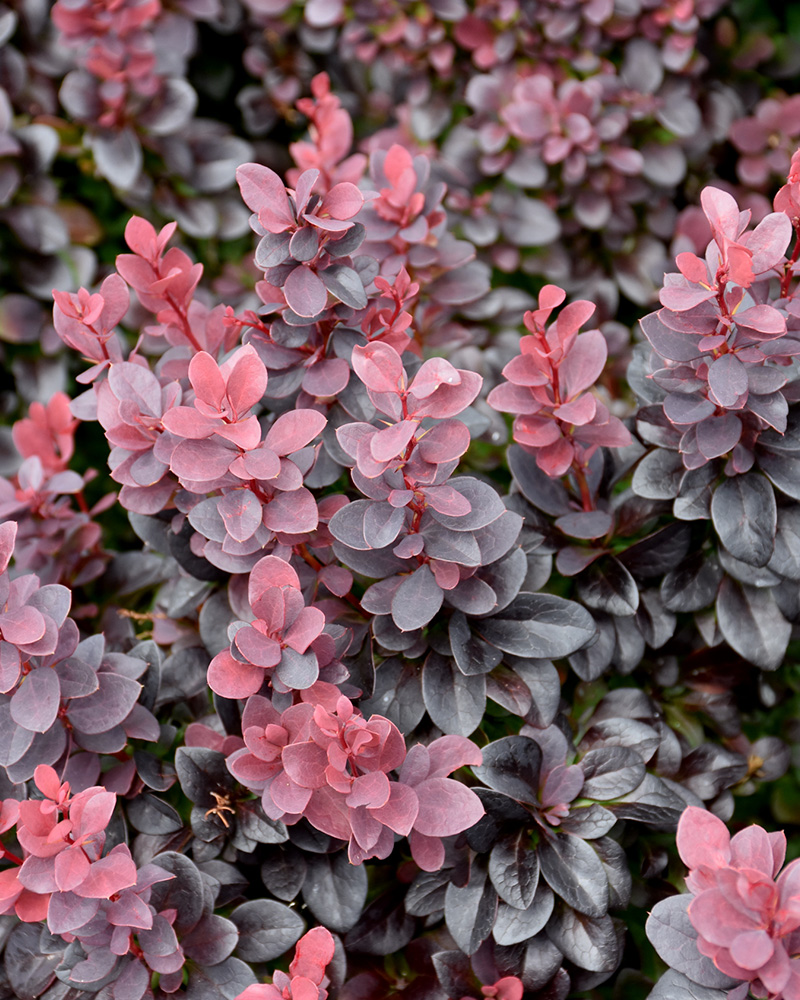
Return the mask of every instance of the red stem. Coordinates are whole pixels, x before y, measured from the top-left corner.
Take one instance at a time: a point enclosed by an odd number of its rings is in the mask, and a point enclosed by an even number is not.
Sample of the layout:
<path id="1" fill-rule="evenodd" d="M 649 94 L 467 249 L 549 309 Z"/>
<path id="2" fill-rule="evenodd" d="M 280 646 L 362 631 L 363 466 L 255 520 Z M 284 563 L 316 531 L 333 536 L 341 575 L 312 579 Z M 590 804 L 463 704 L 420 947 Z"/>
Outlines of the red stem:
<path id="1" fill-rule="evenodd" d="M 186 312 L 176 303 L 171 293 L 167 292 L 165 298 L 176 314 L 180 319 L 184 334 L 196 352 L 201 352 L 203 349 L 192 333 Z"/>
<path id="2" fill-rule="evenodd" d="M 796 239 L 792 254 L 784 268 L 784 273 L 780 280 L 780 297 L 785 298 L 789 296 L 789 288 L 792 276 L 791 267 L 797 261 L 800 256 L 800 223 L 795 227 Z"/>

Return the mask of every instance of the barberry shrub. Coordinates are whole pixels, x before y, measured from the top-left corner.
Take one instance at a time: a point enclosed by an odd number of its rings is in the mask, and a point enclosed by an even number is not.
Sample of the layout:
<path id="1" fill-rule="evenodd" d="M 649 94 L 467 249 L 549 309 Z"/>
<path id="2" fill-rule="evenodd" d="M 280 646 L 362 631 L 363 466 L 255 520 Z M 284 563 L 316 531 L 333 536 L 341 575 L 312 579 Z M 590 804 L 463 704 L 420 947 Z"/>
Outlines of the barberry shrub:
<path id="1" fill-rule="evenodd" d="M 795 788 L 800 555 L 798 406 L 800 207 L 797 96 L 774 88 L 796 79 L 791 35 L 726 0 L 383 3 L 275 0 L 60 0 L 49 6 L 23 0 L 0 12 L 0 77 L 3 408 L 13 425 L 0 441 L 0 984 L 16 1000 L 283 1000 L 644 998 L 656 1000 L 798 1000 L 798 895 L 784 835 L 747 825 L 756 811 L 786 825 L 798 820 Z"/>

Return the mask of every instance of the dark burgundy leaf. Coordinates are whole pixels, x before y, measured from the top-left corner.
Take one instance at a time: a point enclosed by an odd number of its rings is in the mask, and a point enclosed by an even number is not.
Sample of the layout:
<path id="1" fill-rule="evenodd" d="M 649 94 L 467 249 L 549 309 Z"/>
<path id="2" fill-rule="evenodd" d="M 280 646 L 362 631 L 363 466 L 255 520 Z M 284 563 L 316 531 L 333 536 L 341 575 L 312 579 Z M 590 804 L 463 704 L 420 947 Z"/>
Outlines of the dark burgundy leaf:
<path id="1" fill-rule="evenodd" d="M 485 784 L 494 789 L 522 802 L 533 803 L 537 801 L 539 785 L 539 775 L 542 757 L 538 743 L 528 737 L 520 736 L 508 736 L 493 742 L 484 747 L 482 764 L 473 768 L 473 773 Z"/>
<path id="2" fill-rule="evenodd" d="M 527 500 L 536 507 L 550 515 L 556 517 L 569 513 L 570 507 L 568 494 L 561 482 L 548 476 L 538 468 L 534 458 L 518 445 L 512 445 L 507 451 L 507 461 L 515 480 Z"/>
<path id="3" fill-rule="evenodd" d="M 548 926 L 547 931 L 549 937 L 569 960 L 579 967 L 590 971 L 610 973 L 615 970 L 621 958 L 621 945 L 612 919 L 608 916 L 591 917 L 567 907 L 559 906 Z"/>
<path id="4" fill-rule="evenodd" d="M 677 497 L 685 469 L 680 454 L 661 448 L 656 448 L 644 456 L 636 467 L 632 481 L 632 488 L 637 495 L 648 499 L 661 500 Z"/>
<path id="5" fill-rule="evenodd" d="M 449 624 L 449 639 L 455 662 L 462 674 L 469 676 L 487 673 L 499 665 L 503 657 L 502 652 L 473 634 L 467 618 L 459 611 L 451 616 Z"/>
<path id="6" fill-rule="evenodd" d="M 732 648 L 747 660 L 765 670 L 774 670 L 782 663 L 792 630 L 790 623 L 784 618 L 769 590 L 739 584 L 726 576 L 720 586 L 716 602 L 717 619 L 724 638 Z"/>
<path id="7" fill-rule="evenodd" d="M 590 607 L 618 617 L 623 617 L 635 614 L 639 603 L 639 593 L 635 581 L 626 567 L 618 560 L 611 557 L 593 563 L 580 575 L 578 583 L 578 593 L 582 600 Z"/>
<path id="8" fill-rule="evenodd" d="M 439 982 L 449 997 L 473 996 L 479 992 L 480 986 L 466 955 L 460 951 L 439 951 L 432 956 L 432 960 Z"/>
<path id="9" fill-rule="evenodd" d="M 669 968 L 657 982 L 655 986 L 648 996 L 648 1000 L 726 1000 L 729 991 L 702 986 L 692 981 L 683 974 Z"/>
<path id="10" fill-rule="evenodd" d="M 595 633 L 594 623 L 587 611 L 576 603 L 549 594 L 522 594 L 497 616 L 475 621 L 474 630 L 489 643 L 505 651 L 519 656 L 539 658 L 554 658 L 569 655 L 589 642 Z"/>
<path id="11" fill-rule="evenodd" d="M 661 596 L 667 609 L 675 612 L 682 611 L 700 611 L 714 602 L 723 572 L 714 554 L 698 550 L 689 554 L 678 567 L 666 574 L 661 584 Z"/>
<path id="12" fill-rule="evenodd" d="M 338 933 L 344 933 L 356 924 L 361 914 L 367 893 L 367 873 L 365 867 L 351 865 L 345 852 L 332 854 L 308 856 L 308 869 L 302 892 L 303 900 L 320 923 Z"/>
<path id="13" fill-rule="evenodd" d="M 714 527 L 722 543 L 734 557 L 750 565 L 760 567 L 768 563 L 773 551 L 777 519 L 777 508 L 773 489 L 766 478 L 755 472 L 726 479 L 714 492 L 711 504 L 711 514 Z"/>
<path id="14" fill-rule="evenodd" d="M 12 928 L 5 945 L 5 972 L 14 995 L 22 1000 L 34 1000 L 42 994 L 53 981 L 55 977 L 55 970 L 62 958 L 58 953 L 42 954 L 39 945 L 41 930 L 40 924 L 22 923 Z"/>
<path id="15" fill-rule="evenodd" d="M 406 912 L 413 916 L 427 916 L 444 908 L 446 888 L 450 881 L 450 872 L 445 869 L 433 872 L 419 871 L 405 896 L 405 906 Z"/>
<path id="16" fill-rule="evenodd" d="M 127 806 L 127 816 L 132 826 L 139 832 L 152 835 L 160 835 L 172 833 L 182 829 L 183 823 L 176 809 L 167 802 L 148 793 L 141 793 L 129 802 Z"/>
<path id="17" fill-rule="evenodd" d="M 383 715 L 396 725 L 402 733 L 407 734 L 414 730 L 425 714 L 425 703 L 422 696 L 421 681 L 422 668 L 417 661 L 399 659 L 392 657 L 381 664 L 376 673 L 375 688 L 372 698 L 361 701 L 360 708 L 366 719 L 372 714 Z"/>
<path id="18" fill-rule="evenodd" d="M 130 712 L 136 702 L 142 687 L 139 683 L 127 677 L 108 672 L 98 673 L 99 690 L 89 696 L 70 702 L 68 716 L 71 723 L 82 732 L 90 735 L 103 733 L 122 722 Z"/>
<path id="19" fill-rule="evenodd" d="M 435 615 L 441 606 L 443 599 L 443 593 L 428 565 L 422 565 L 410 575 L 404 578 L 392 600 L 392 618 L 400 631 L 410 631 L 425 626 Z"/>
<path id="20" fill-rule="evenodd" d="M 453 659 L 433 652 L 427 657 L 422 673 L 422 692 L 426 710 L 433 721 L 444 733 L 468 737 L 480 725 L 486 706 L 486 685 L 484 676 L 466 677 L 457 669 Z"/>
<path id="21" fill-rule="evenodd" d="M 187 988 L 185 992 L 186 1000 L 218 1000 L 219 996 L 226 1000 L 234 1000 L 244 989 L 257 981 L 254 973 L 246 963 L 233 956 L 218 964 L 211 966 L 199 965 L 191 969 Z"/>
<path id="22" fill-rule="evenodd" d="M 626 549 L 619 557 L 619 561 L 636 576 L 644 578 L 660 576 L 676 567 L 688 552 L 691 540 L 691 528 L 687 525 L 673 523 L 648 536 Z"/>
<path id="23" fill-rule="evenodd" d="M 175 756 L 175 766 L 182 790 L 189 800 L 205 809 L 215 806 L 214 792 L 224 797 L 234 790 L 235 782 L 225 762 L 225 757 L 221 752 L 203 747 L 184 747 L 177 748 Z"/>
<path id="24" fill-rule="evenodd" d="M 382 956 L 402 951 L 409 943 L 414 935 L 416 923 L 407 913 L 401 896 L 394 890 L 389 890 L 381 895 L 365 909 L 358 923 L 349 931 L 345 940 L 345 946 L 350 951 Z"/>
<path id="25" fill-rule="evenodd" d="M 173 907 L 177 913 L 174 928 L 180 934 L 188 933 L 199 921 L 203 913 L 204 898 L 203 891 L 203 879 L 195 864 L 186 856 L 171 851 L 158 854 L 158 866 L 177 876 L 173 879 L 155 884 L 152 889 L 150 903 L 159 911 Z"/>
<path id="26" fill-rule="evenodd" d="M 598 918 L 606 914 L 608 907 L 608 884 L 602 864 L 597 854 L 587 842 L 575 836 L 565 834 L 561 836 L 551 836 L 542 840 L 539 846 L 539 858 L 542 875 L 556 894 L 560 896 L 568 905 L 582 914 Z"/>
<path id="27" fill-rule="evenodd" d="M 490 854 L 488 870 L 491 881 L 501 899 L 506 903 L 519 910 L 525 910 L 532 904 L 539 880 L 539 865 L 537 853 L 531 846 L 528 830 L 520 830 L 508 834 L 496 843 Z M 508 941 L 498 943 L 513 943 Z"/>
<path id="28" fill-rule="evenodd" d="M 469 882 L 465 887 L 461 888 L 451 883 L 447 888 L 445 898 L 445 920 L 449 931 L 459 948 L 467 955 L 473 955 L 492 931 L 497 911 L 498 898 L 485 869 L 477 861 L 472 864 Z"/>
<path id="29" fill-rule="evenodd" d="M 263 962 L 272 961 L 282 955 L 298 941 L 305 928 L 302 918 L 296 911 L 277 901 L 264 899 L 255 899 L 242 904 L 231 912 L 230 918 L 238 929 L 239 937 L 235 953 L 246 962 Z"/>
<path id="30" fill-rule="evenodd" d="M 541 931 L 547 923 L 553 911 L 555 899 L 552 890 L 544 883 L 540 883 L 536 891 L 535 898 L 527 908 L 521 910 L 500 902 L 493 932 L 494 941 L 500 945 L 512 945 L 526 941 Z"/>
<path id="31" fill-rule="evenodd" d="M 345 304 L 355 309 L 364 309 L 367 304 L 367 298 L 361 279 L 356 271 L 349 267 L 342 265 L 332 265 L 321 272 L 321 277 L 327 289 Z"/>
<path id="32" fill-rule="evenodd" d="M 645 768 L 640 756 L 635 750 L 624 747 L 607 747 L 600 749 L 590 750 L 580 762 L 584 775 L 582 795 L 588 798 L 602 801 L 617 798 L 631 791 L 639 785 L 645 775 Z"/>
<path id="33" fill-rule="evenodd" d="M 236 925 L 229 920 L 217 914 L 205 914 L 189 933 L 182 936 L 181 945 L 187 957 L 202 966 L 215 966 L 227 959 L 237 944 L 238 934 Z"/>
<path id="34" fill-rule="evenodd" d="M 289 843 L 281 847 L 271 851 L 261 867 L 261 876 L 265 886 L 272 894 L 282 900 L 289 902 L 293 900 L 301 889 L 304 881 L 307 869 L 306 860 L 302 852 Z"/>
<path id="35" fill-rule="evenodd" d="M 719 474 L 719 462 L 711 461 L 697 469 L 687 471 L 682 478 L 673 506 L 674 517 L 685 520 L 709 519 L 711 515 L 710 506 L 713 493 Z"/>

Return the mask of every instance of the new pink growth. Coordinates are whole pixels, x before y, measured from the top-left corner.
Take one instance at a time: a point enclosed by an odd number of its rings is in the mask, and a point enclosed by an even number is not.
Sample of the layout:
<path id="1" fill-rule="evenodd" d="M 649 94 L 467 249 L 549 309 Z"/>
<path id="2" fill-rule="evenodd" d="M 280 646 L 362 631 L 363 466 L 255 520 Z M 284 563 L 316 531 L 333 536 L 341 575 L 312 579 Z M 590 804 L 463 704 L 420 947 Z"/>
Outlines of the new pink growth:
<path id="1" fill-rule="evenodd" d="M 677 832 L 677 844 L 681 857 L 690 869 L 686 883 L 694 898 L 688 908 L 688 915 L 698 934 L 698 950 L 726 975 L 749 982 L 756 995 L 770 996 L 771 1000 L 798 1000 L 800 996 L 800 958 L 795 957 L 800 949 L 800 860 L 793 861 L 778 875 L 785 857 L 786 839 L 782 832 L 768 833 L 755 824 L 731 837 L 723 822 L 712 814 L 698 807 L 689 807 L 682 813 Z"/>
<path id="2" fill-rule="evenodd" d="M 630 433 L 588 389 L 597 381 L 607 360 L 607 345 L 602 333 L 596 329 L 579 334 L 579 329 L 594 313 L 595 307 L 591 302 L 580 300 L 564 306 L 555 322 L 546 327 L 551 312 L 565 300 L 564 290 L 548 284 L 541 291 L 538 310 L 525 313 L 524 322 L 531 335 L 521 338 L 520 354 L 502 369 L 507 382 L 494 388 L 488 398 L 489 404 L 499 411 L 515 414 L 513 438 L 536 458 L 537 466 L 550 476 L 560 478 L 572 468 L 581 472 L 599 446 L 624 447 L 630 443 Z"/>

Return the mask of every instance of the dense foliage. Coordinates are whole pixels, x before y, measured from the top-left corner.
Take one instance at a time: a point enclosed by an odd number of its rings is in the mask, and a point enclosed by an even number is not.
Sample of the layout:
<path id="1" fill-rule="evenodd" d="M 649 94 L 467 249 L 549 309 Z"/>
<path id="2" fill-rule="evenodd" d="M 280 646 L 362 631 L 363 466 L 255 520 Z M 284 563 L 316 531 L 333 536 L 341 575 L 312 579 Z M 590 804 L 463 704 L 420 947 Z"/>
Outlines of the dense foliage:
<path id="1" fill-rule="evenodd" d="M 3 423 L 0 450 L 0 1000 L 384 1000 L 746 1000 L 800 1000 L 800 368 L 800 24 L 792 5 L 744 0 L 11 0 L 0 8 L 0 335 Z"/>

